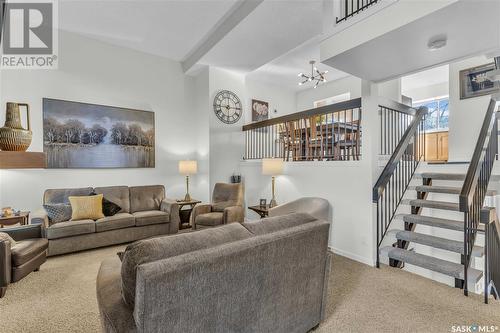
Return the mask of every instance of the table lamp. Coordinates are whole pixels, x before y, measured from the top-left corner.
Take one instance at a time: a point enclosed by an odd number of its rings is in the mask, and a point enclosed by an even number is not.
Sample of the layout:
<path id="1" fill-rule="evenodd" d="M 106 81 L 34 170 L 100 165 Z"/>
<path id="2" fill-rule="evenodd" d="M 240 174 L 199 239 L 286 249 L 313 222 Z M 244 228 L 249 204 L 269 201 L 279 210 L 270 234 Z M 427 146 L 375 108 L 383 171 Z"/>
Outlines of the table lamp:
<path id="1" fill-rule="evenodd" d="M 275 196 L 275 177 L 283 173 L 283 168 L 284 164 L 282 159 L 275 158 L 262 159 L 262 172 L 264 175 L 268 175 L 272 176 L 272 198 L 269 205 L 270 208 L 277 206 L 277 202 Z"/>
<path id="2" fill-rule="evenodd" d="M 186 176 L 186 194 L 184 200 L 187 201 L 191 201 L 191 198 L 189 192 L 189 176 L 197 173 L 197 161 L 193 160 L 182 160 L 184 161 L 179 161 L 179 173 Z"/>

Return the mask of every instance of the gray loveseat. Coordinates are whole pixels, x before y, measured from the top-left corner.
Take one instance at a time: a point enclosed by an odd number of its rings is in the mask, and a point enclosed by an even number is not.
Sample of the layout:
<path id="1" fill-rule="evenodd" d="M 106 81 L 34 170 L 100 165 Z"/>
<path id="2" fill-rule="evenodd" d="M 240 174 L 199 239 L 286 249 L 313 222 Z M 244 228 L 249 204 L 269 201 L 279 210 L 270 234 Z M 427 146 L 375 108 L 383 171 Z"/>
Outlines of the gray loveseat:
<path id="1" fill-rule="evenodd" d="M 327 248 L 329 229 L 329 223 L 306 214 L 298 213 L 246 223 L 233 223 L 216 228 L 181 234 L 138 241 L 128 246 L 122 256 L 122 261 L 116 256 L 102 262 L 97 279 L 97 296 L 103 330 L 107 332 L 222 332 L 262 332 L 305 333 L 319 324 L 325 311 L 330 258 Z"/>
<path id="2" fill-rule="evenodd" d="M 57 189 L 49 189 L 44 192 L 43 204 L 69 203 L 68 196 L 86 196 L 92 193 L 103 194 L 104 198 L 120 206 L 121 210 L 116 215 L 100 219 L 96 221 L 90 220 L 69 221 L 51 224 L 44 210 L 35 213 L 32 217 L 31 224 L 38 223 L 42 225 L 43 234 L 49 241 L 48 256 L 56 255 L 111 245 L 130 242 L 154 236 L 177 233 L 179 225 L 179 207 L 175 200 L 165 198 L 165 186 L 159 185 L 130 187 L 122 186 L 87 188 Z"/>

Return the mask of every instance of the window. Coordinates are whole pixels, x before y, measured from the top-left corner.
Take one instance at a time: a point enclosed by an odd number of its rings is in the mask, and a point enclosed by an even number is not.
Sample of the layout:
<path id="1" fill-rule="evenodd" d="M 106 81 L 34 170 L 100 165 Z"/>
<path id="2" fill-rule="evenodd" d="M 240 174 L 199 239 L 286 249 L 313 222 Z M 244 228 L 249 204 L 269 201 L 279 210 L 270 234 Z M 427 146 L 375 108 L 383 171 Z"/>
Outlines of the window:
<path id="1" fill-rule="evenodd" d="M 421 101 L 413 103 L 413 107 L 416 108 L 423 106 L 428 107 L 428 113 L 425 120 L 425 130 L 448 130 L 449 110 L 449 97 L 447 96 L 445 97 L 436 98 L 429 100 Z"/>
<path id="2" fill-rule="evenodd" d="M 316 108 L 337 103 L 349 100 L 350 98 L 350 91 L 346 93 L 334 96 L 324 99 L 313 102 L 314 108 Z"/>

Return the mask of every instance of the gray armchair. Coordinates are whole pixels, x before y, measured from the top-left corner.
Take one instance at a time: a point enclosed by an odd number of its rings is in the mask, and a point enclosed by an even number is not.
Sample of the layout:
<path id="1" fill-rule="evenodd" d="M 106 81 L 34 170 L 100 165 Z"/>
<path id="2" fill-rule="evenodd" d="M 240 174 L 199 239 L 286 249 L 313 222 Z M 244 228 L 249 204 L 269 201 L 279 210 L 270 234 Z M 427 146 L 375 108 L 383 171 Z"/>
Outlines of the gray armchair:
<path id="1" fill-rule="evenodd" d="M 234 222 L 244 222 L 244 196 L 243 185 L 240 183 L 235 184 L 217 183 L 214 187 L 211 204 L 200 204 L 195 206 L 191 215 L 191 223 L 194 230 L 199 226 L 212 227 L 227 224 Z"/>
<path id="2" fill-rule="evenodd" d="M 4 296 L 7 288 L 9 284 L 20 280 L 32 272 L 39 270 L 40 266 L 46 261 L 46 253 L 48 246 L 48 239 L 42 238 L 40 225 L 29 225 L 18 227 L 0 229 L 0 231 L 6 233 L 17 242 L 14 246 L 8 241 L 0 241 L 0 299 Z"/>
<path id="3" fill-rule="evenodd" d="M 318 219 L 329 221 L 329 210 L 330 206 L 329 202 L 325 199 L 317 197 L 305 197 L 274 207 L 269 210 L 269 217 L 285 215 L 293 213 L 306 213 Z"/>

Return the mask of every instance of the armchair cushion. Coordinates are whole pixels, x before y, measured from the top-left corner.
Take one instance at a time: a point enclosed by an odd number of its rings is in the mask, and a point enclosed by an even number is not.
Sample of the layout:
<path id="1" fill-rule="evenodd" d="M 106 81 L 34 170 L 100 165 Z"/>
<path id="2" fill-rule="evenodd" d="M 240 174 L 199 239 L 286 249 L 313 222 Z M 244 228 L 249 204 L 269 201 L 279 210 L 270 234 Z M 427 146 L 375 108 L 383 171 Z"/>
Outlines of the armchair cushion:
<path id="1" fill-rule="evenodd" d="M 88 219 L 86 220 L 70 221 L 58 223 L 53 225 L 46 229 L 46 235 L 48 239 L 55 239 L 68 237 L 77 235 L 93 233 L 96 231 L 95 221 Z"/>
<path id="2" fill-rule="evenodd" d="M 97 220 L 95 223 L 96 227 L 96 232 L 100 232 L 112 230 L 125 228 L 135 226 L 135 219 L 133 215 L 126 213 L 118 213 L 117 215 L 102 218 Z"/>
<path id="3" fill-rule="evenodd" d="M 199 225 L 210 226 L 214 226 L 223 224 L 223 213 L 221 212 L 212 212 L 208 213 L 202 214 L 196 217 L 195 223 Z"/>
<path id="4" fill-rule="evenodd" d="M 8 242 L 10 244 L 11 248 L 15 246 L 16 245 L 16 241 L 8 234 L 3 232 L 0 232 L 0 242 L 3 241 Z"/>
<path id="5" fill-rule="evenodd" d="M 153 210 L 149 211 L 144 211 L 136 212 L 132 214 L 135 218 L 135 225 L 138 226 L 143 226 L 164 223 L 168 223 L 170 220 L 169 214 L 165 212 L 157 210 Z"/>
<path id="6" fill-rule="evenodd" d="M 19 241 L 16 245 L 11 248 L 11 254 L 12 262 L 14 266 L 20 266 L 24 264 L 37 256 L 48 249 L 48 240 L 44 238 L 37 238 L 33 239 L 30 239 Z"/>
<path id="7" fill-rule="evenodd" d="M 225 208 L 233 206 L 243 206 L 243 186 L 241 183 L 233 184 L 221 183 L 217 183 L 214 187 L 212 198 L 213 204 L 213 211 L 219 212 L 223 212 Z"/>
<path id="8" fill-rule="evenodd" d="M 232 206 L 224 209 L 223 216 L 223 220 L 224 224 L 227 224 L 235 222 L 240 222 L 240 223 L 244 221 L 244 208 L 240 206 Z"/>

